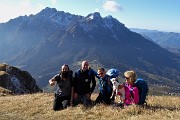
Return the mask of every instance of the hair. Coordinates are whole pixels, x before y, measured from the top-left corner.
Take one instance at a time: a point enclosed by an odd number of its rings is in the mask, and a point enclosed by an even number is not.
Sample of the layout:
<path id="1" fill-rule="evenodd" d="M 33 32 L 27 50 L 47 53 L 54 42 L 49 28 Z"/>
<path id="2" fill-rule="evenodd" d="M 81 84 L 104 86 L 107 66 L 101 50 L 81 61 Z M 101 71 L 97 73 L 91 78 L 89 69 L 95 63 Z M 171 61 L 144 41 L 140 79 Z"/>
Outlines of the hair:
<path id="1" fill-rule="evenodd" d="M 62 72 L 62 67 L 65 66 L 68 68 L 68 72 L 70 72 L 70 69 L 68 65 L 67 64 L 63 64 L 65 65 L 62 65 L 60 72 L 61 81 L 63 79 Z"/>
<path id="2" fill-rule="evenodd" d="M 98 70 L 105 71 L 105 69 L 101 67 L 99 67 Z"/>
<path id="3" fill-rule="evenodd" d="M 61 70 L 59 71 L 62 71 L 62 67 L 65 66 L 69 69 L 67 70 L 70 71 L 70 69 L 68 65 L 66 64 L 65 64 L 61 66 Z"/>
<path id="4" fill-rule="evenodd" d="M 136 73 L 132 70 L 124 72 L 124 76 L 130 78 L 131 82 L 134 83 L 136 81 L 137 77 Z"/>
<path id="5" fill-rule="evenodd" d="M 87 63 L 89 65 L 88 61 L 86 60 L 85 60 L 81 62 L 83 63 L 81 64 Z"/>

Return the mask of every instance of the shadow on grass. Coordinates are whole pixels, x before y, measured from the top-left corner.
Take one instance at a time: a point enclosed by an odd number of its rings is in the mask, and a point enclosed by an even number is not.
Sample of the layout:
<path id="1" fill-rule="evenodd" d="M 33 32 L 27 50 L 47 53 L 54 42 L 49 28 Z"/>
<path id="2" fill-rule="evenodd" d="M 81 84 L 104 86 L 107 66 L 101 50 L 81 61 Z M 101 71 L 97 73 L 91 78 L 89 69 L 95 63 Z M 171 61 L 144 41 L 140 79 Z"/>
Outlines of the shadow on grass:
<path id="1" fill-rule="evenodd" d="M 170 107 L 172 106 L 167 106 L 153 105 L 147 105 L 143 106 L 140 106 L 144 108 L 144 109 L 148 109 L 154 111 L 161 109 L 159 110 L 164 110 L 175 111 L 179 111 L 180 109 L 180 108 L 174 106 Z"/>

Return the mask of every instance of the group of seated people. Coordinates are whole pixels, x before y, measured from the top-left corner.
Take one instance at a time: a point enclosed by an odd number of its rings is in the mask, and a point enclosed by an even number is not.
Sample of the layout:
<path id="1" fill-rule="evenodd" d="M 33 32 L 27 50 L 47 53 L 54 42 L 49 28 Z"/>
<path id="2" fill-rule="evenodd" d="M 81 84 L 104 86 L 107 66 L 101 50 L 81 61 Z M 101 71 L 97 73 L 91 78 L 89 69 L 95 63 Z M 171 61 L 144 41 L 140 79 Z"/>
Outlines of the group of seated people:
<path id="1" fill-rule="evenodd" d="M 84 61 L 83 60 L 81 70 L 80 68 L 77 72 L 76 71 L 74 77 L 72 70 L 70 70 L 69 66 L 65 64 L 61 68 L 60 73 L 56 75 L 48 81 L 51 86 L 57 84 L 57 89 L 55 93 L 53 108 L 54 111 L 60 110 L 65 108 L 68 106 L 75 106 L 79 104 L 82 104 L 87 107 L 92 105 L 91 95 L 93 92 L 96 86 L 96 82 L 95 77 L 98 77 L 99 93 L 96 99 L 96 100 L 92 102 L 96 104 L 103 103 L 109 105 L 114 102 L 118 95 L 120 97 L 119 101 L 118 101 L 120 105 L 127 106 L 133 104 L 137 104 L 139 101 L 139 93 L 138 89 L 134 84 L 137 78 L 137 76 L 135 72 L 131 70 L 124 73 L 125 82 L 121 85 L 117 80 L 117 78 L 111 78 L 108 74 L 107 76 L 106 72 L 104 68 L 98 68 L 97 72 L 91 68 L 89 66 L 88 61 Z"/>

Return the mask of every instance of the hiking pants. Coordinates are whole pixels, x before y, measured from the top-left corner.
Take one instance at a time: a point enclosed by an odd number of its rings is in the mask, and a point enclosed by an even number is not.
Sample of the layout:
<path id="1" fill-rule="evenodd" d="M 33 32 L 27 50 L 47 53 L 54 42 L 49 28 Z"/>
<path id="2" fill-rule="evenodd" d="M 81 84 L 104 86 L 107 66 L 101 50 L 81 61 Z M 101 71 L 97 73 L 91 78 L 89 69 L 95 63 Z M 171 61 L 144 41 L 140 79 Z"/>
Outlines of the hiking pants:
<path id="1" fill-rule="evenodd" d="M 109 104 L 111 103 L 110 95 L 104 95 L 100 93 L 99 94 L 95 101 L 96 104 L 102 103 Z"/>
<path id="2" fill-rule="evenodd" d="M 91 99 L 85 95 L 77 95 L 79 96 L 75 99 L 74 100 L 74 105 L 76 105 L 80 103 L 87 107 L 88 106 L 92 105 L 91 104 Z"/>
<path id="3" fill-rule="evenodd" d="M 53 107 L 54 112 L 55 111 L 60 110 L 66 108 L 67 108 L 67 107 L 70 103 L 70 97 L 68 96 L 59 96 L 55 94 L 55 97 Z"/>

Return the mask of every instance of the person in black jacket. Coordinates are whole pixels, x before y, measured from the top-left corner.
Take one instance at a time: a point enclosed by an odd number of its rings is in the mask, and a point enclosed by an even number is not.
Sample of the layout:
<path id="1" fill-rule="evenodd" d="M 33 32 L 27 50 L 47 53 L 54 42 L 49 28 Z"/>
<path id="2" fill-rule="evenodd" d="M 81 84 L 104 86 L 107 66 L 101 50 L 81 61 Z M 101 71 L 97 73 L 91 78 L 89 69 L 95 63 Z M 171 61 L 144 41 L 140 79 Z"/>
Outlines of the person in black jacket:
<path id="1" fill-rule="evenodd" d="M 65 65 L 62 66 L 60 73 L 56 75 L 51 79 L 49 80 L 49 84 L 52 86 L 56 84 L 57 82 L 57 89 L 55 93 L 55 97 L 54 101 L 53 110 L 55 111 L 66 108 L 67 106 L 71 104 L 72 106 L 72 103 L 71 102 L 73 97 L 71 97 L 73 93 L 72 84 L 72 80 L 73 78 L 72 74 L 73 74 L 72 72 L 69 68 L 69 66 L 65 64 Z"/>
<path id="2" fill-rule="evenodd" d="M 86 105 L 86 107 L 91 105 L 91 95 L 93 92 L 95 88 L 96 84 L 95 78 L 95 74 L 94 70 L 90 68 L 89 70 L 89 65 L 87 61 L 83 61 L 82 64 L 82 68 L 78 70 L 75 74 L 74 83 L 73 81 L 74 95 L 74 105 L 76 105 L 80 103 L 82 103 L 85 107 Z"/>

